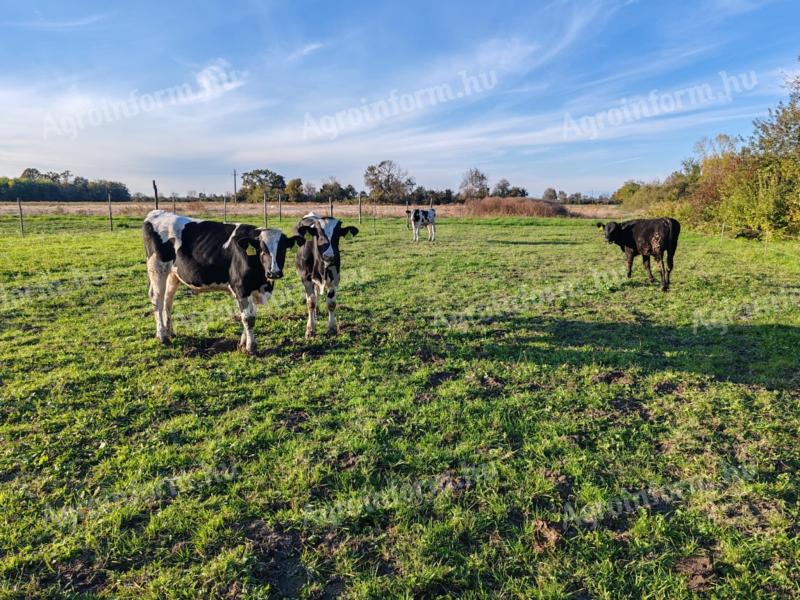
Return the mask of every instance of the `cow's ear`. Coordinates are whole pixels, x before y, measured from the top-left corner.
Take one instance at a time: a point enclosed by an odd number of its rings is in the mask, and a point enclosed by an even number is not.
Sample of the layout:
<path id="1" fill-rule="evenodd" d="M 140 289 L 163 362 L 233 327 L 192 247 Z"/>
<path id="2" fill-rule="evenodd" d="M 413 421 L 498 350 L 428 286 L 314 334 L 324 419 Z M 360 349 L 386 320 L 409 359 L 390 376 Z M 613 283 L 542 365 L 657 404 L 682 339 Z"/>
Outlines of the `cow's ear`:
<path id="1" fill-rule="evenodd" d="M 606 225 L 601 222 L 597 222 L 596 225 L 597 228 L 600 229 L 604 229 L 605 226 Z"/>
<path id="2" fill-rule="evenodd" d="M 306 225 L 298 227 L 298 236 L 302 236 L 306 240 L 310 240 L 317 235 L 317 231 L 315 227 L 305 226 Z"/>
<path id="3" fill-rule="evenodd" d="M 291 248 L 295 246 L 301 249 L 307 239 L 301 235 L 290 236 L 288 247 Z"/>
<path id="4" fill-rule="evenodd" d="M 241 238 L 236 240 L 237 245 L 244 251 L 247 256 L 254 256 L 258 254 L 259 244 L 259 240 L 252 238 Z"/>
<path id="5" fill-rule="evenodd" d="M 347 239 L 351 239 L 357 235 L 359 231 L 357 227 L 351 226 L 346 227 L 342 228 L 341 232 L 341 236 Z"/>

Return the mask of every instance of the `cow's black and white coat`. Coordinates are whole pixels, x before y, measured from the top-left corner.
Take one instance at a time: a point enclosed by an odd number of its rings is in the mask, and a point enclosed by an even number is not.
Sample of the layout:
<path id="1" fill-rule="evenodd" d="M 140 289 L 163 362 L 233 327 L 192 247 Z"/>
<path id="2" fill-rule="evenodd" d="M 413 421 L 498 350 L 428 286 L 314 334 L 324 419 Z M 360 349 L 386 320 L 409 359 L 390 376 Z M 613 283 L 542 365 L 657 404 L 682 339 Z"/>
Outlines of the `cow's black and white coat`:
<path id="1" fill-rule="evenodd" d="M 320 217 L 312 212 L 303 217 L 296 227 L 296 233 L 308 240 L 296 255 L 296 268 L 305 292 L 308 312 L 308 318 L 305 335 L 308 339 L 316 334 L 317 312 L 320 297 L 325 296 L 328 312 L 327 332 L 330 336 L 337 332 L 335 311 L 337 298 L 336 294 L 340 279 L 340 270 L 341 266 L 339 246 L 339 241 L 343 238 L 349 238 L 359 234 L 356 227 L 343 227 L 338 219 Z"/>
<path id="2" fill-rule="evenodd" d="M 287 250 L 296 245 L 302 246 L 305 240 L 297 235 L 289 238 L 279 230 L 259 228 L 243 224 L 227 224 L 193 219 L 162 210 L 153 210 L 147 216 L 143 225 L 143 234 L 149 280 L 149 296 L 154 308 L 157 338 L 165 344 L 173 334 L 172 311 L 175 293 L 181 283 L 196 291 L 227 291 L 236 299 L 244 329 L 238 346 L 251 354 L 256 351 L 256 344 L 253 331 L 257 305 L 268 301 L 273 291 L 274 281 L 281 278 Z"/>
<path id="3" fill-rule="evenodd" d="M 432 208 L 428 209 L 415 209 L 406 211 L 408 222 L 413 230 L 413 241 L 419 241 L 419 232 L 422 227 L 426 227 L 428 231 L 428 241 L 435 241 L 436 232 L 435 229 L 435 209 Z"/>
<path id="4" fill-rule="evenodd" d="M 622 249 L 626 256 L 627 268 L 627 278 L 631 277 L 632 267 L 635 256 L 641 255 L 650 283 L 654 282 L 650 264 L 650 256 L 654 257 L 660 270 L 663 291 L 668 291 L 670 284 L 670 275 L 674 265 L 674 256 L 677 248 L 680 231 L 680 225 L 678 221 L 672 218 L 657 218 L 655 219 L 637 219 L 620 223 L 615 222 L 597 223 L 598 228 L 603 229 L 605 237 L 608 243 L 615 243 Z M 663 260 L 666 252 L 666 261 Z"/>

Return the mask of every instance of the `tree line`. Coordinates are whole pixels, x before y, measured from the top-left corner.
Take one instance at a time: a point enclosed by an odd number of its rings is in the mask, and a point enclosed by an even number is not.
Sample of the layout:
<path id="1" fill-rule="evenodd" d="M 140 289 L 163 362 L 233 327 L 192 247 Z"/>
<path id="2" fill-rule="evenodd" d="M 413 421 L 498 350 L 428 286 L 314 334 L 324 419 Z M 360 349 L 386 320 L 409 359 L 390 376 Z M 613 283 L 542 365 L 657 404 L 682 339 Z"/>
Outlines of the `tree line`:
<path id="1" fill-rule="evenodd" d="M 380 204 L 426 204 L 430 202 L 437 205 L 466 202 L 491 196 L 503 198 L 529 198 L 528 192 L 524 187 L 514 186 L 505 178 L 501 178 L 491 188 L 487 174 L 477 168 L 471 168 L 464 173 L 458 191 L 428 188 L 417 184 L 415 178 L 393 160 L 384 160 L 366 168 L 363 178 L 364 190 L 358 191 L 352 184 L 344 185 L 335 177 L 330 177 L 318 188 L 313 184 L 296 177 L 287 181 L 282 175 L 268 169 L 258 169 L 241 174 L 242 187 L 237 193 L 237 200 L 245 202 L 261 202 L 265 193 L 271 200 L 279 196 L 291 202 L 327 202 L 330 198 L 337 203 L 355 201 L 359 196 Z M 548 188 L 542 198 L 555 202 L 570 203 L 615 203 L 609 196 L 591 197 L 576 193 L 571 195 Z"/>
<path id="2" fill-rule="evenodd" d="M 18 198 L 24 201 L 56 201 L 67 202 L 90 201 L 106 201 L 110 193 L 112 201 L 127 201 L 132 198 L 126 185 L 120 182 L 101 180 L 89 180 L 83 177 L 75 176 L 68 170 L 60 173 L 52 172 L 43 173 L 33 168 L 27 168 L 16 178 L 0 177 L 0 201 L 14 201 Z"/>
<path id="3" fill-rule="evenodd" d="M 701 228 L 727 228 L 741 234 L 756 237 L 773 234 L 780 236 L 800 233 L 800 74 L 786 81 L 790 97 L 768 112 L 767 116 L 754 120 L 754 130 L 748 139 L 720 134 L 713 138 L 705 138 L 696 143 L 694 155 L 683 161 L 682 168 L 659 182 L 628 181 L 612 195 L 627 208 L 640 209 L 650 214 L 669 215 L 688 221 Z"/>

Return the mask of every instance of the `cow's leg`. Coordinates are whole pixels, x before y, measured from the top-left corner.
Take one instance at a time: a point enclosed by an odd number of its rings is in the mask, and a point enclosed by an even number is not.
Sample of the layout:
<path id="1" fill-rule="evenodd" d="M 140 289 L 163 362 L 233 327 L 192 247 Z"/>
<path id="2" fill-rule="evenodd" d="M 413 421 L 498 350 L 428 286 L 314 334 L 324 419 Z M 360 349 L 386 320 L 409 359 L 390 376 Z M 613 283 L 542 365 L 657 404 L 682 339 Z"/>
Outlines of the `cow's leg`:
<path id="1" fill-rule="evenodd" d="M 627 278 L 631 278 L 632 274 L 632 269 L 634 257 L 634 252 L 629 249 L 625 250 L 626 255 L 626 259 L 627 271 L 626 272 Z"/>
<path id="2" fill-rule="evenodd" d="M 337 304 L 336 303 L 336 289 L 328 289 L 326 297 L 326 302 L 328 311 L 327 334 L 330 335 L 336 335 L 337 331 L 337 325 L 335 312 Z"/>
<path id="3" fill-rule="evenodd" d="M 431 236 L 430 241 L 435 241 L 436 237 L 436 233 L 435 224 L 433 223 L 430 224 L 430 228 Z"/>
<path id="4" fill-rule="evenodd" d="M 180 281 L 175 273 L 170 273 L 167 278 L 165 293 L 163 316 L 163 322 L 167 335 L 171 337 L 174 336 L 174 332 L 172 318 L 172 314 L 175 294 L 180 284 Z"/>
<path id="5" fill-rule="evenodd" d="M 674 261 L 673 263 L 675 249 L 674 251 L 674 247 L 673 249 L 667 251 L 667 285 L 669 288 L 670 282 L 671 284 L 670 278 L 671 272 L 674 267 Z"/>
<path id="6" fill-rule="evenodd" d="M 656 255 L 656 259 L 660 272 L 662 284 L 662 291 L 668 291 L 669 285 L 665 262 L 664 260 L 663 253 L 661 253 Z"/>
<path id="7" fill-rule="evenodd" d="M 171 262 L 166 263 L 160 262 L 155 254 L 148 258 L 147 264 L 149 281 L 149 292 L 150 300 L 153 305 L 156 325 L 156 337 L 162 343 L 167 343 L 169 336 L 164 323 L 164 311 L 167 281 L 172 266 Z"/>
<path id="8" fill-rule="evenodd" d="M 652 284 L 655 280 L 651 269 L 650 256 L 642 256 L 643 264 L 645 268 L 648 275 L 649 282 Z"/>
<path id="9" fill-rule="evenodd" d="M 256 306 L 252 298 L 249 296 L 245 298 L 237 298 L 237 302 L 240 310 L 241 320 L 244 329 L 242 337 L 240 340 L 239 348 L 250 354 L 256 353 L 256 344 L 254 334 L 254 329 L 256 314 Z"/>
<path id="10" fill-rule="evenodd" d="M 415 222 L 413 225 L 413 241 L 418 241 L 419 239 L 419 225 Z"/>
<path id="11" fill-rule="evenodd" d="M 312 281 L 301 281 L 304 287 L 308 312 L 308 319 L 305 333 L 305 337 L 308 339 L 314 336 L 316 332 L 317 312 L 317 298 L 315 286 Z"/>

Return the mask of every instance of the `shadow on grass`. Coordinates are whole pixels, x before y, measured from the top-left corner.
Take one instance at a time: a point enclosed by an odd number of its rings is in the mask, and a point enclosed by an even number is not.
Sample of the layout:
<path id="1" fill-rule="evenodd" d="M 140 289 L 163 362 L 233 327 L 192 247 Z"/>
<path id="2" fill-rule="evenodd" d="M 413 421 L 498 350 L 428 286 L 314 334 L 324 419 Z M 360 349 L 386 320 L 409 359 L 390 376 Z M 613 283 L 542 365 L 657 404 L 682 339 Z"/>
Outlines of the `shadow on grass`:
<path id="1" fill-rule="evenodd" d="M 555 367 L 563 364 L 581 367 L 591 364 L 601 364 L 621 369 L 636 368 L 646 371 L 684 371 L 712 377 L 721 381 L 759 385 L 773 389 L 797 389 L 800 385 L 800 360 L 796 351 L 800 344 L 800 327 L 779 325 L 728 325 L 726 330 L 698 328 L 696 332 L 692 326 L 672 326 L 643 323 L 591 322 L 556 319 L 512 318 L 499 337 L 496 332 L 450 331 L 447 336 L 463 354 L 496 360 L 516 361 L 521 358 Z M 542 349 L 542 341 L 548 346 Z"/>
<path id="2" fill-rule="evenodd" d="M 581 245 L 585 242 L 554 240 L 530 241 L 500 240 L 487 240 L 487 243 L 492 244 L 519 246 L 529 246 L 552 245 Z"/>

